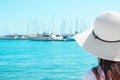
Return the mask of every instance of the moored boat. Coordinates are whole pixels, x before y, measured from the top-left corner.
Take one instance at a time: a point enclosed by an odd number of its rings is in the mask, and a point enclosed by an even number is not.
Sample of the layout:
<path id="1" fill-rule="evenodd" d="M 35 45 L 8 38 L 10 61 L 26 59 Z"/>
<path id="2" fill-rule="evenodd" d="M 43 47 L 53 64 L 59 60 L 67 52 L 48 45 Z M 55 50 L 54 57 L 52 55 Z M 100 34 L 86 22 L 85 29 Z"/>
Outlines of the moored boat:
<path id="1" fill-rule="evenodd" d="M 63 40 L 68 41 L 75 41 L 74 37 L 67 37 Z"/>
<path id="2" fill-rule="evenodd" d="M 46 33 L 42 33 L 44 34 L 38 34 L 30 36 L 29 39 L 33 41 L 58 41 L 63 40 L 63 37 L 59 35 Z"/>

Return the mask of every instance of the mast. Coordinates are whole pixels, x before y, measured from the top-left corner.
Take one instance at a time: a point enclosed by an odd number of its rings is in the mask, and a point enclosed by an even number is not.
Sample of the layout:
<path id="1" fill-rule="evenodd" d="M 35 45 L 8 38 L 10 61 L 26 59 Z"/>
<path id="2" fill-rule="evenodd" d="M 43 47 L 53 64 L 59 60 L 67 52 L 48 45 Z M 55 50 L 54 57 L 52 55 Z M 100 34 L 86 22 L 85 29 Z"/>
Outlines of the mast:
<path id="1" fill-rule="evenodd" d="M 60 32 L 61 34 L 65 34 L 66 32 L 66 20 L 64 18 L 63 21 L 61 23 L 61 31 Z"/>
<path id="2" fill-rule="evenodd" d="M 6 35 L 8 35 L 9 34 L 8 25 L 7 23 L 6 25 Z"/>
<path id="3" fill-rule="evenodd" d="M 51 33 L 55 33 L 55 24 L 54 19 L 55 15 L 53 14 L 52 18 L 52 22 L 53 32 Z"/>
<path id="4" fill-rule="evenodd" d="M 29 35 L 29 23 L 27 23 L 27 35 Z"/>
<path id="5" fill-rule="evenodd" d="M 76 19 L 75 24 L 75 28 L 76 26 L 75 30 L 75 34 L 77 34 L 79 31 L 78 19 Z"/>

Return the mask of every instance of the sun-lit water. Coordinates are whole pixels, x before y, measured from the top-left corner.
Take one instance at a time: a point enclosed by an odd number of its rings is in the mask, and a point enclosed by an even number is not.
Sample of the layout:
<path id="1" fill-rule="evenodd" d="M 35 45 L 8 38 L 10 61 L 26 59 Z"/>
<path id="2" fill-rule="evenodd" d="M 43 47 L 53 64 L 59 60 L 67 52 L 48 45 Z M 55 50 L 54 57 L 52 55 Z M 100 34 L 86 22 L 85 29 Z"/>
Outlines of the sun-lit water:
<path id="1" fill-rule="evenodd" d="M 63 42 L 61 41 L 38 41 L 20 40 L 0 40 L 0 80 L 81 80 L 82 75 L 89 69 L 97 64 L 97 60 L 93 55 L 89 54 L 78 46 L 78 44 L 74 41 Z"/>

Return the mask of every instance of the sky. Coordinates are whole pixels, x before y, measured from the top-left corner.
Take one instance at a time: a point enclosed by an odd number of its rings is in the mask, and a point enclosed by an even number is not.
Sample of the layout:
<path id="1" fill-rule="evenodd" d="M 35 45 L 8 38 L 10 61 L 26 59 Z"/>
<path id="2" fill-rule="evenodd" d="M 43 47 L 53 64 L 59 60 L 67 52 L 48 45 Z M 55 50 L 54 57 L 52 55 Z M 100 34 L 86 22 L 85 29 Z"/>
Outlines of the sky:
<path id="1" fill-rule="evenodd" d="M 13 34 L 28 34 L 34 33 L 53 32 L 58 33 L 73 32 L 76 30 L 81 31 L 90 27 L 94 26 L 94 22 L 95 18 L 100 12 L 108 10 L 112 10 L 120 12 L 120 0 L 0 0 L 0 35 Z M 76 23 L 78 27 L 79 25 L 79 28 L 76 28 Z"/>

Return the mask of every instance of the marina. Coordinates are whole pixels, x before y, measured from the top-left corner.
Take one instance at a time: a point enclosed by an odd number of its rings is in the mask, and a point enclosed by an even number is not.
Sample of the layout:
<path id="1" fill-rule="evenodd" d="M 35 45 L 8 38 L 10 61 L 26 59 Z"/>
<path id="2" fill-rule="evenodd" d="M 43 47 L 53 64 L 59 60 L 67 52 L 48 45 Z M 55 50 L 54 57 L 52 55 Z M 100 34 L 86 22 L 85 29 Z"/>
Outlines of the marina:
<path id="1" fill-rule="evenodd" d="M 40 34 L 36 33 L 38 34 L 24 35 L 18 35 L 16 34 L 12 35 L 8 35 L 0 36 L 0 40 L 25 40 L 38 41 L 75 41 L 74 36 L 75 35 L 71 35 L 67 34 L 69 35 L 64 35 L 52 34 L 46 33 Z"/>

